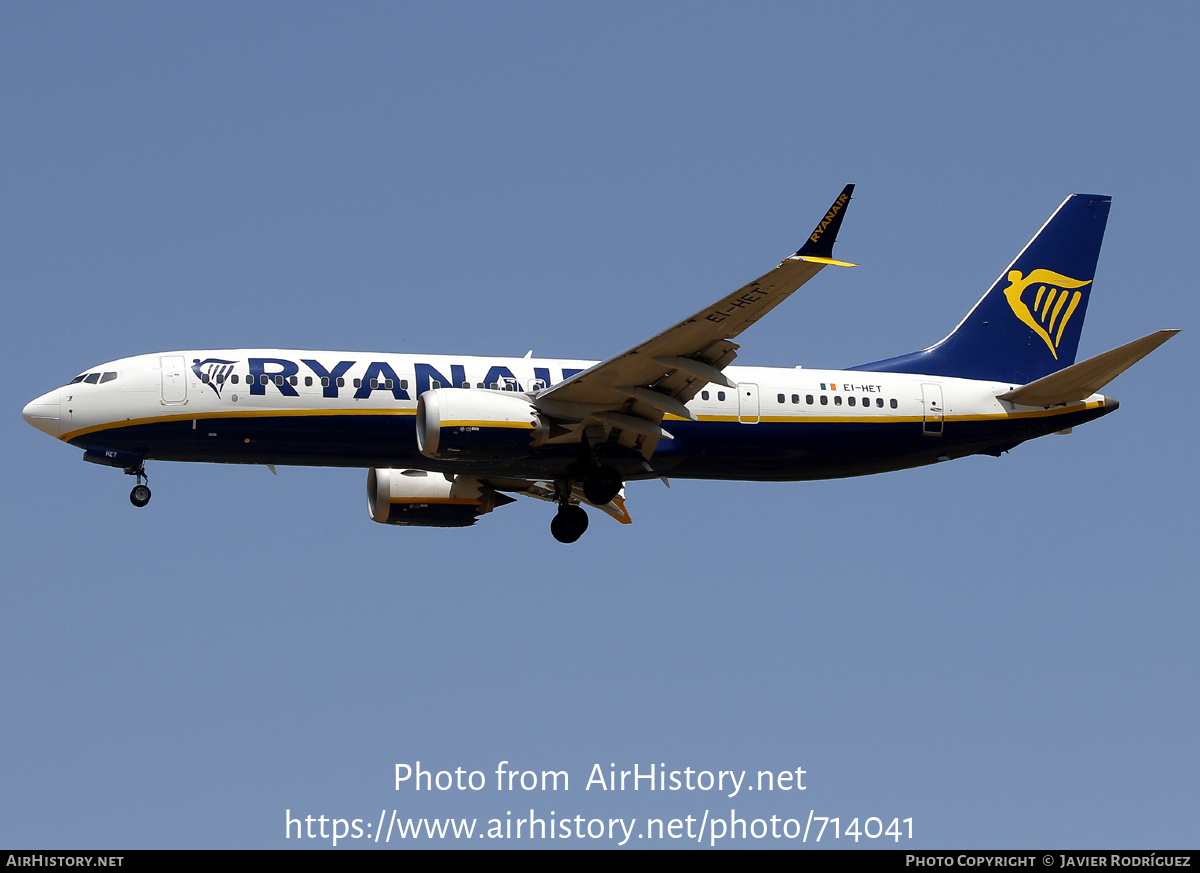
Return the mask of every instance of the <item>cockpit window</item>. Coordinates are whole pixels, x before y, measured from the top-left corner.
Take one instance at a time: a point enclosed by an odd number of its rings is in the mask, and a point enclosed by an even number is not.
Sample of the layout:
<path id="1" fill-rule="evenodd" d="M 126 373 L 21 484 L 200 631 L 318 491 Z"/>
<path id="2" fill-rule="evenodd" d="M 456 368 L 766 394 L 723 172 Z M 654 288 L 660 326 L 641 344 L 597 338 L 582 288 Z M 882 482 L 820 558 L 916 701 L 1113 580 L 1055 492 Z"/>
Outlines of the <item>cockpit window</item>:
<path id="1" fill-rule="evenodd" d="M 112 371 L 107 372 L 97 372 L 82 374 L 75 377 L 69 384 L 85 383 L 86 384 L 101 384 L 115 380 L 118 374 Z"/>

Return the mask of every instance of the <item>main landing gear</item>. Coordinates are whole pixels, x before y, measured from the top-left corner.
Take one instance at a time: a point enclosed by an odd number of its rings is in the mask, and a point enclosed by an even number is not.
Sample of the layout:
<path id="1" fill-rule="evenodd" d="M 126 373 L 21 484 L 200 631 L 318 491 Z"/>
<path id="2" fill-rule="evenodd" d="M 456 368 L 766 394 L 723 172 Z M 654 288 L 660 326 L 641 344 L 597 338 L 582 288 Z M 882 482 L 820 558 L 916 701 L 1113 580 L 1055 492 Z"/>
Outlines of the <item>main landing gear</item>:
<path id="1" fill-rule="evenodd" d="M 551 524 L 551 533 L 561 543 L 572 543 L 578 540 L 588 527 L 588 515 L 582 507 L 571 502 L 572 483 L 582 481 L 583 495 L 590 504 L 602 507 L 614 500 L 625 486 L 620 473 L 612 467 L 599 462 L 587 444 L 581 447 L 580 458 L 566 470 L 568 478 L 554 481 L 555 494 L 559 509 Z"/>
<path id="2" fill-rule="evenodd" d="M 569 479 L 582 483 L 582 490 L 588 502 L 596 506 L 603 506 L 611 502 L 620 492 L 624 485 L 621 475 L 615 468 L 602 462 L 604 447 L 598 443 L 585 441 L 580 444 L 579 456 L 565 471 Z"/>
<path id="3" fill-rule="evenodd" d="M 591 470 L 583 480 L 583 491 L 588 501 L 601 507 L 613 500 L 619 493 L 624 484 L 618 472 L 614 469 L 606 465 L 598 465 Z"/>
<path id="4" fill-rule="evenodd" d="M 572 543 L 578 540 L 587 529 L 589 522 L 588 515 L 582 507 L 570 503 L 571 487 L 571 480 L 556 480 L 554 485 L 559 508 L 551 523 L 551 533 L 557 541 L 564 543 Z"/>
<path id="5" fill-rule="evenodd" d="M 587 529 L 589 520 L 586 512 L 581 506 L 565 504 L 560 505 L 559 509 L 551 523 L 551 532 L 555 539 L 563 543 L 572 543 L 578 540 Z"/>

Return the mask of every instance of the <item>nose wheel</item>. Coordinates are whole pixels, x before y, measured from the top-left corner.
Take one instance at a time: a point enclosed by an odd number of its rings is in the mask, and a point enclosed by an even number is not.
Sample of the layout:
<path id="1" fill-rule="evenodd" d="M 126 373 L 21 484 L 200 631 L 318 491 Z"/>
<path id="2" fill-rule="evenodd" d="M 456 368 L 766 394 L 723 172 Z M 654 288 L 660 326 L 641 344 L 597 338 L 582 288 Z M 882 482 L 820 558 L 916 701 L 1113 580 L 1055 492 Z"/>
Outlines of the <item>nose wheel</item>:
<path id="1" fill-rule="evenodd" d="M 130 500 L 133 506 L 140 508 L 146 506 L 149 502 L 151 498 L 151 490 L 144 484 L 139 483 L 130 491 Z"/>
<path id="2" fill-rule="evenodd" d="M 133 506 L 140 508 L 145 507 L 151 499 L 151 491 L 148 486 L 148 477 L 143 463 L 139 463 L 126 468 L 124 473 L 136 476 L 137 483 L 130 492 L 129 498 Z"/>

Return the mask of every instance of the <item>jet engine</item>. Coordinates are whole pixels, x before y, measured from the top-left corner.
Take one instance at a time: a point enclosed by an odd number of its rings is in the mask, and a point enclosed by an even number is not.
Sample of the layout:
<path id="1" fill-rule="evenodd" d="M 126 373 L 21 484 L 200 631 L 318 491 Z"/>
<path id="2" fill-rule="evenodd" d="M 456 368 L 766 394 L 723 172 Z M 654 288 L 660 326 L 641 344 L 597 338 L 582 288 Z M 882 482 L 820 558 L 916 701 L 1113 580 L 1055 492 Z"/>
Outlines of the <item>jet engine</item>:
<path id="1" fill-rule="evenodd" d="M 367 490 L 369 515 L 374 522 L 398 525 L 438 527 L 459 527 L 473 525 L 478 517 L 498 506 L 514 502 L 514 498 L 497 492 L 475 477 L 436 473 L 424 471 L 375 468 L 368 471 Z"/>
<path id="2" fill-rule="evenodd" d="M 481 389 L 442 388 L 424 392 L 417 401 L 416 432 L 419 451 L 428 458 L 443 460 L 485 460 L 514 459 L 527 456 L 531 449 L 544 443 L 549 433 L 549 424 L 525 394 Z"/>

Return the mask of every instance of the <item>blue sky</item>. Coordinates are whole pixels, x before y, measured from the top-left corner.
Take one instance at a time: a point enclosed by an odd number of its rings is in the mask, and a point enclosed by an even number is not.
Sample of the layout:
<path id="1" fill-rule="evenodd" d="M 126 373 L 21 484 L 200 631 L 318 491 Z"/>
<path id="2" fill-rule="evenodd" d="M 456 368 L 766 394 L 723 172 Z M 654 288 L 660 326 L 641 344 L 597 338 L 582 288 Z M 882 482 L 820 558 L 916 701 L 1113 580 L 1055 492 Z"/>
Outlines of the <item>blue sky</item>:
<path id="1" fill-rule="evenodd" d="M 680 818 L 691 815 L 914 818 L 914 847 L 1182 847 L 1196 844 L 1198 704 L 1195 347 L 1196 37 L 1200 14 L 1182 4 L 551 4 L 14 4 L 0 7 L 0 254 L 3 270 L 4 567 L 0 620 L 0 845 L 35 847 L 285 847 L 285 812 L 348 818 L 540 814 Z M 550 506 L 522 500 L 463 530 L 388 529 L 364 513 L 365 471 L 152 464 L 153 505 L 130 508 L 127 480 L 23 424 L 23 404 L 98 362 L 157 350 L 256 346 L 601 358 L 626 348 L 757 276 L 796 247 L 846 181 L 858 184 L 837 251 L 860 268 L 823 274 L 740 339 L 742 364 L 843 367 L 921 348 L 943 337 L 1069 192 L 1112 194 L 1113 206 L 1080 353 L 1090 356 L 1165 326 L 1186 331 L 1106 389 L 1123 402 L 1115 416 L 993 457 L 862 479 L 816 483 L 650 482 L 630 487 L 631 527 L 597 517 L 581 542 L 565 547 L 549 538 Z M 603 792 L 583 788 L 594 766 L 807 771 L 805 793 Z M 568 770 L 569 792 L 396 792 L 394 766 L 419 761 L 428 768 Z"/>

